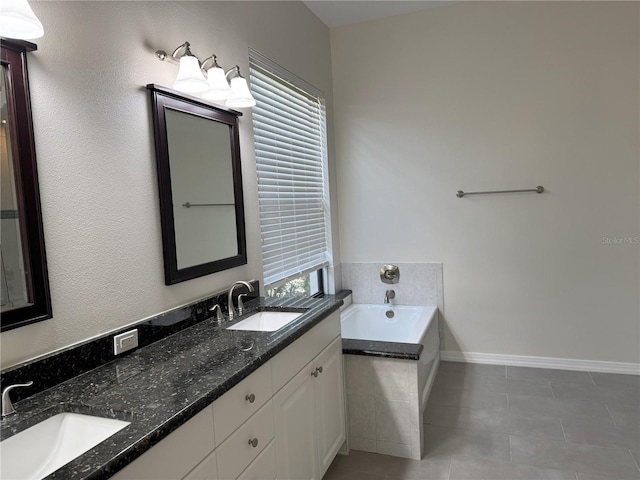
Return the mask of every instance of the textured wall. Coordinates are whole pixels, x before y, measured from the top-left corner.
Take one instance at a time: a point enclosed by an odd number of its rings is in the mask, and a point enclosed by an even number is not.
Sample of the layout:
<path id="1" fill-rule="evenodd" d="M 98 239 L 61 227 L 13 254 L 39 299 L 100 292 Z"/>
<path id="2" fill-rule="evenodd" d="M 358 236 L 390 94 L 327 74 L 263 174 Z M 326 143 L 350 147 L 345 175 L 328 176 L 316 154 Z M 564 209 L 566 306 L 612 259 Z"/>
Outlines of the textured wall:
<path id="1" fill-rule="evenodd" d="M 345 263 L 375 261 L 386 258 L 401 262 L 443 261 L 446 336 L 444 350 L 627 362 L 640 361 L 640 245 L 639 87 L 639 4 L 635 2 L 466 2 L 331 30 L 342 259 Z M 532 188 L 541 183 L 547 193 L 456 198 L 455 191 Z"/>
<path id="2" fill-rule="evenodd" d="M 238 63 L 244 73 L 248 74 L 248 45 L 325 91 L 330 109 L 332 101 L 329 31 L 301 2 L 30 2 L 45 27 L 45 36 L 37 41 L 38 49 L 29 58 L 33 115 L 54 319 L 1 333 L 2 368 L 121 327 L 224 288 L 237 279 L 262 278 L 257 205 L 255 165 L 250 112 L 240 118 L 240 127 L 249 265 L 170 286 L 164 284 L 158 198 L 150 104 L 145 85 L 152 82 L 171 87 L 178 66 L 158 61 L 152 53 L 161 48 L 169 51 L 188 39 L 201 59 L 215 52 L 226 69 Z"/>

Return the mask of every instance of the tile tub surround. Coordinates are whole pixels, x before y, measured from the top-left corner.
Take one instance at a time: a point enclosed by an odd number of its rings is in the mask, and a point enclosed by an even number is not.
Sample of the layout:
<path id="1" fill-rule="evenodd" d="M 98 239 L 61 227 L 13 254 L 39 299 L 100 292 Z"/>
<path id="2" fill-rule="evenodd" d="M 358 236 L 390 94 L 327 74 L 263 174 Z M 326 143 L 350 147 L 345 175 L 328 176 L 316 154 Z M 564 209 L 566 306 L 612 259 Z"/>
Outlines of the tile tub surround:
<path id="1" fill-rule="evenodd" d="M 420 460 L 424 451 L 423 422 L 422 414 L 438 365 L 439 357 L 436 349 L 433 355 L 424 354 L 416 360 L 345 354 L 347 403 L 349 424 L 347 429 L 351 449 Z M 432 335 L 437 336 L 437 325 L 433 325 Z"/>
<path id="2" fill-rule="evenodd" d="M 440 341 L 444 344 L 444 316 L 445 310 L 443 288 L 443 264 L 438 262 L 417 263 L 380 261 L 381 262 L 353 263 L 341 263 L 343 289 L 350 289 L 352 293 L 352 302 L 358 304 L 383 304 L 386 290 L 393 289 L 396 293 L 393 303 L 400 305 L 436 305 L 438 308 Z M 381 267 L 389 263 L 399 266 L 400 277 L 398 284 L 386 284 L 381 281 L 379 273 Z"/>
<path id="3" fill-rule="evenodd" d="M 300 309 L 302 316 L 291 324 L 275 332 L 258 332 L 225 330 L 232 322 L 216 325 L 210 318 L 161 340 L 18 402 L 16 406 L 18 413 L 4 420 L 0 432 L 0 441 L 60 411 L 72 411 L 121 419 L 132 423 L 127 427 L 49 476 L 47 480 L 107 479 L 156 444 L 333 312 L 338 310 L 342 302 L 332 295 L 321 299 L 306 299 L 275 302 L 282 308 L 288 310 Z M 247 313 L 233 321 L 241 321 L 255 311 L 267 308 L 278 308 L 261 299 L 247 303 Z"/>
<path id="4" fill-rule="evenodd" d="M 323 480 L 360 479 L 401 480 L 638 480 L 640 476 L 638 465 L 638 445 L 640 441 L 640 376 L 583 372 L 491 365 L 468 364 L 442 361 L 424 414 L 426 447 L 424 456 L 420 461 L 356 451 L 347 456 L 337 456 Z M 564 386 L 565 398 L 553 398 L 560 384 Z M 624 399 L 629 405 L 611 403 L 617 398 Z M 598 390 L 597 394 L 590 388 L 586 399 L 584 390 L 588 385 Z M 543 388 L 535 392 L 523 393 L 531 388 Z"/>
<path id="5" fill-rule="evenodd" d="M 386 290 L 392 289 L 397 293 L 393 302 L 402 305 L 437 305 L 440 312 L 444 312 L 443 279 L 443 263 L 396 263 L 385 261 L 371 263 L 345 263 L 341 264 L 343 288 L 350 289 L 353 293 L 352 297 L 353 303 L 364 304 L 382 304 Z M 389 263 L 399 266 L 400 278 L 397 284 L 387 284 L 380 281 L 379 271 L 382 266 Z"/>

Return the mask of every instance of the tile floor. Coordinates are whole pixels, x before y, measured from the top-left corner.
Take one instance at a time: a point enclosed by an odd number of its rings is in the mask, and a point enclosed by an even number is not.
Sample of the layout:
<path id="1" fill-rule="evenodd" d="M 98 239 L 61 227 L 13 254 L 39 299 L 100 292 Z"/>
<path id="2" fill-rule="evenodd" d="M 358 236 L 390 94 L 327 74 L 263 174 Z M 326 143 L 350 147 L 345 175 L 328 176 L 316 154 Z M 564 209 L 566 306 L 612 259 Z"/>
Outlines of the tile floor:
<path id="1" fill-rule="evenodd" d="M 640 376 L 594 373 L 519 367 L 442 362 L 424 415 L 426 450 L 421 461 L 355 451 L 346 456 L 337 456 L 323 480 L 482 480 L 623 480 L 640 479 Z"/>

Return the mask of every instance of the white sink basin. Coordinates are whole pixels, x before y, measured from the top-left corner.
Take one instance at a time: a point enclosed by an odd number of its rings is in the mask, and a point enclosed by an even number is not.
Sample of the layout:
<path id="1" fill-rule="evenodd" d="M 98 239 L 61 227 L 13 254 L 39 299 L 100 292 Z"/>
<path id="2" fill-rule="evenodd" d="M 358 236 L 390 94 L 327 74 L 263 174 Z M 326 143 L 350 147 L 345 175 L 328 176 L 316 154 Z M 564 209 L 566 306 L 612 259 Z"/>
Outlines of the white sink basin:
<path id="1" fill-rule="evenodd" d="M 303 314 L 296 312 L 283 312 L 263 311 L 255 314 L 250 317 L 227 328 L 227 329 L 234 330 L 265 331 L 270 332 L 278 330 L 301 316 Z"/>
<path id="2" fill-rule="evenodd" d="M 130 422 L 72 413 L 61 413 L 43 421 L 5 440 L 0 443 L 0 478 L 10 480 L 24 479 L 40 480 L 105 440 L 128 425 Z"/>

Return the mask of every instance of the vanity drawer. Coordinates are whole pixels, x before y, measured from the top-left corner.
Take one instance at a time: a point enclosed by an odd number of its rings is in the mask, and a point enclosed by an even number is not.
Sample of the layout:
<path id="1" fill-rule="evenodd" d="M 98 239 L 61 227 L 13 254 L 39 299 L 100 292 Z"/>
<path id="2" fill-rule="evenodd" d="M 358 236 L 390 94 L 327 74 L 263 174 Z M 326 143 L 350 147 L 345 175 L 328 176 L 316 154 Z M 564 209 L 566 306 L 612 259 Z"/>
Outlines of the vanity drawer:
<path id="1" fill-rule="evenodd" d="M 336 311 L 282 351 L 271 360 L 272 364 L 273 393 L 277 392 L 281 388 L 315 357 L 341 333 L 340 320 L 339 312 Z"/>
<path id="2" fill-rule="evenodd" d="M 220 479 L 235 479 L 260 453 L 274 437 L 273 409 L 271 399 L 254 415 L 219 446 L 216 451 L 218 459 L 218 473 Z M 257 440 L 255 447 L 249 442 Z"/>
<path id="3" fill-rule="evenodd" d="M 276 459 L 275 440 L 272 440 L 258 456 L 236 480 L 275 480 L 277 475 Z"/>
<path id="4" fill-rule="evenodd" d="M 215 438 L 218 445 L 224 440 L 272 397 L 271 369 L 271 361 L 269 361 L 215 401 L 213 407 Z"/>
<path id="5" fill-rule="evenodd" d="M 216 453 L 215 451 L 208 456 L 182 480 L 218 480 L 217 468 Z"/>

